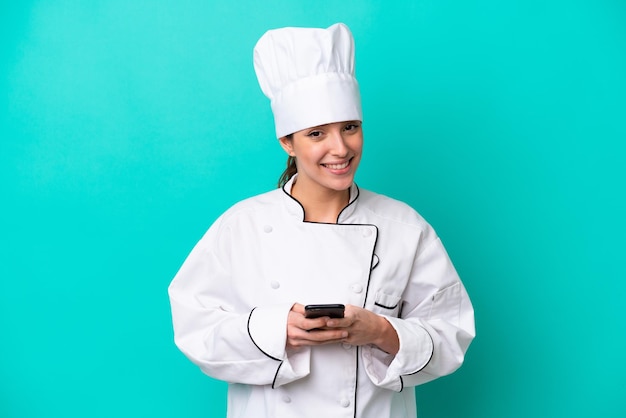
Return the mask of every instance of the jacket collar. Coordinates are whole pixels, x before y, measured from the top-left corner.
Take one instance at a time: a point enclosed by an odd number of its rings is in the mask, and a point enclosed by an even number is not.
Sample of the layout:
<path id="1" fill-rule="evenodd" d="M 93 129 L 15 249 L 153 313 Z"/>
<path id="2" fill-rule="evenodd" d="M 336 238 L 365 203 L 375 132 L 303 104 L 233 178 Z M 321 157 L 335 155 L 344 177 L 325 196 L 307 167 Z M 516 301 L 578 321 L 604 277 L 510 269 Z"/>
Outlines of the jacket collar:
<path id="1" fill-rule="evenodd" d="M 285 206 L 289 214 L 298 217 L 299 220 L 304 220 L 304 209 L 301 203 L 291 195 L 291 189 L 297 177 L 297 173 L 289 179 L 289 181 L 282 187 Z M 350 199 L 348 204 L 339 214 L 337 223 L 346 223 L 354 211 L 357 205 L 357 200 L 359 196 L 359 187 L 353 182 L 350 188 Z"/>

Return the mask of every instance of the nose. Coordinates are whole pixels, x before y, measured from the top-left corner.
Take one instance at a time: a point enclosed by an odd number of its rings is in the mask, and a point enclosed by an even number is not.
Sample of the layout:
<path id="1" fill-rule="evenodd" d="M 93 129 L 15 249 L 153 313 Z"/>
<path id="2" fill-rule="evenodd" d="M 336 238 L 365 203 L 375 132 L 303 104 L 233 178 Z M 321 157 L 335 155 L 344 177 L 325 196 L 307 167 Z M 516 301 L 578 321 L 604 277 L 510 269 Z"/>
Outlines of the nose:
<path id="1" fill-rule="evenodd" d="M 331 134 L 331 146 L 332 146 L 331 150 L 332 154 L 341 157 L 345 157 L 348 153 L 348 148 L 344 137 L 342 134 L 341 130 L 333 130 Z"/>

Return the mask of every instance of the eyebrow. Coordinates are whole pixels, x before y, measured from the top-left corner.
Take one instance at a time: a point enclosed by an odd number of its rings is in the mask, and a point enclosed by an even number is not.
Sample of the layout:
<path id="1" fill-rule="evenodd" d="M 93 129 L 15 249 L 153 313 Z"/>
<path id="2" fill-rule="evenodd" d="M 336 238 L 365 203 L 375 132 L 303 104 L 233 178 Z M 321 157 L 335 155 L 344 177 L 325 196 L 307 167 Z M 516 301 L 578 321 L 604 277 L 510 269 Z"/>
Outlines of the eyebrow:
<path id="1" fill-rule="evenodd" d="M 349 120 L 347 121 L 342 121 L 324 124 L 314 126 L 307 129 L 314 129 L 327 127 L 331 125 L 332 124 L 339 123 L 343 124 L 354 123 L 359 123 L 362 121 L 356 120 Z"/>

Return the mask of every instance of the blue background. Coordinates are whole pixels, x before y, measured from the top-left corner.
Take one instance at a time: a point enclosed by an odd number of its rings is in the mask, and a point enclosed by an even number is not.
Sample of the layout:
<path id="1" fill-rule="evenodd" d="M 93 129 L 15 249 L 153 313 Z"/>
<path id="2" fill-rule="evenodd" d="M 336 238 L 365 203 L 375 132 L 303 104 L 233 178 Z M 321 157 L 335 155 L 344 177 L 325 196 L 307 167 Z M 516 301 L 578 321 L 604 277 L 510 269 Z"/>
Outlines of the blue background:
<path id="1" fill-rule="evenodd" d="M 274 188 L 286 157 L 275 140 L 270 106 L 258 87 L 252 65 L 252 47 L 267 29 L 284 26 L 328 26 L 341 20 L 352 29 L 357 44 L 357 76 L 361 84 L 364 110 L 365 156 L 356 180 L 360 186 L 403 200 L 415 207 L 439 232 L 475 303 L 478 335 L 458 373 L 417 388 L 420 417 L 626 417 L 625 235 L 626 83 L 626 4 L 620 0 L 512 1 L 413 0 L 216 2 L 195 0 L 129 1 L 4 1 L 0 7 L 0 345 L 0 416 L 9 418 L 54 417 L 225 417 L 225 384 L 206 377 L 174 347 L 166 288 L 193 245 L 221 212 L 240 199 Z"/>

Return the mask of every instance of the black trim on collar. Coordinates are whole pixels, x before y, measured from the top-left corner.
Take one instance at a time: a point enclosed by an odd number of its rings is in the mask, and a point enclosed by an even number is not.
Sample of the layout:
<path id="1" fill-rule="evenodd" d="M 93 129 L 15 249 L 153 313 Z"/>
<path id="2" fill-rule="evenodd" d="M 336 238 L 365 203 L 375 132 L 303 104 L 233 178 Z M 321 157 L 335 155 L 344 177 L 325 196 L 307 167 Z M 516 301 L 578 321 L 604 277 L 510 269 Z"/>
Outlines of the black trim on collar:
<path id="1" fill-rule="evenodd" d="M 302 217 L 302 222 L 307 222 L 304 220 L 305 216 L 305 210 L 301 203 L 296 199 L 289 193 L 285 190 L 285 185 L 283 185 L 282 190 L 286 195 L 294 201 L 300 206 L 302 210 L 302 214 L 303 218 Z"/>
<path id="2" fill-rule="evenodd" d="M 285 189 L 286 183 L 280 188 L 285 194 L 299 205 L 302 210 L 302 222 L 308 223 L 327 224 L 333 225 L 332 224 L 323 222 L 314 222 L 305 220 L 306 215 L 305 213 L 305 209 L 302 204 Z M 356 202 L 360 195 L 360 190 L 357 184 L 353 183 L 356 190 L 356 194 L 353 200 L 350 195 L 350 201 L 339 213 L 335 224 L 339 224 L 339 219 L 345 210 Z M 351 189 L 352 185 L 350 188 Z"/>
<path id="3" fill-rule="evenodd" d="M 357 184 L 355 183 L 354 183 L 356 190 L 356 195 L 353 200 L 352 198 L 349 202 L 339 213 L 337 217 L 336 223 L 339 224 L 339 219 L 344 211 L 354 203 L 356 202 L 359 197 L 360 193 L 360 191 Z"/>

